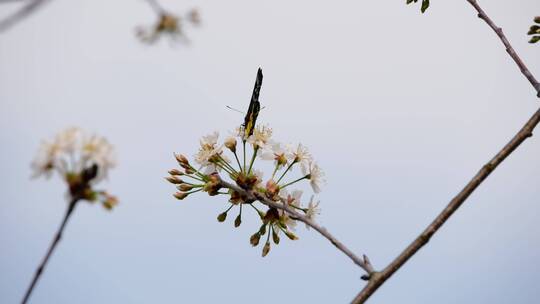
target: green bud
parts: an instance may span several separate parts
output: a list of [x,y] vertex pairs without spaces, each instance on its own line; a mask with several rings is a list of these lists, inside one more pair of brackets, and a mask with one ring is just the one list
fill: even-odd
[[218,222],[223,222],[225,221],[227,216],[227,212],[222,212],[224,213],[219,214],[217,217]]
[[272,232],[272,236],[273,242],[277,245],[279,244],[280,240],[278,233],[277,234],[276,230],[273,229]]
[[536,42],[540,41],[540,36],[533,36],[529,42],[530,43],[538,43]]
[[265,224],[261,225],[261,226],[259,230],[260,235],[265,235],[266,233],[266,224]]
[[263,248],[262,253],[262,257],[264,257],[269,253],[270,249],[270,242],[266,242]]
[[534,22],[540,24],[540,16],[538,16],[534,18]]
[[285,235],[291,240],[298,240],[298,238],[295,234],[288,230],[285,230]]
[[259,232],[258,232],[254,234],[250,237],[250,244],[254,247],[258,245],[260,240],[260,238],[261,236]]
[[241,224],[241,215],[239,214],[236,218],[234,222],[234,227],[239,227]]

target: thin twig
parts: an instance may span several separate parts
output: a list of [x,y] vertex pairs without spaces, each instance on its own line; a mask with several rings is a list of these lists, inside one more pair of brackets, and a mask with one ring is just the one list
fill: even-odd
[[23,298],[22,303],[23,304],[27,303],[32,292],[37,282],[42,274],[45,267],[48,261],[60,240],[61,240],[62,234],[65,228],[67,222],[73,212],[76,205],[79,199],[74,197],[69,204],[65,214],[62,222],[53,240],[50,245],[46,255],[40,265],[37,269],[35,273],[32,281]]
[[273,201],[269,199],[265,196],[255,191],[247,191],[234,184],[221,180],[221,185],[226,188],[231,189],[243,195],[245,195],[248,201],[258,201],[270,207],[283,210],[289,214],[294,219],[304,223],[318,232],[327,239],[338,249],[346,255],[357,265],[366,271],[368,275],[374,272],[374,270],[365,254],[362,259],[356,255],[323,227],[320,226],[314,221],[302,214],[290,208],[285,204]]
[[485,165],[481,169],[463,189],[458,195],[453,198],[447,206],[423,232],[397,257],[383,270],[379,272],[375,272],[370,278],[368,283],[351,303],[363,303],[388,279],[398,270],[418,251],[431,240],[430,239],[465,201],[482,182],[519,146],[528,138],[532,136],[532,132],[540,121],[540,109],[535,113],[518,133],[504,146],[502,150],[498,153]]
[[0,21],[0,33],[5,31],[35,11],[44,4],[50,0],[30,0],[30,2],[17,11],[11,15]]
[[540,97],[540,84],[532,74],[519,56],[514,49],[504,34],[502,28],[498,27],[484,11],[480,6],[476,0],[467,0],[475,9],[478,13],[478,17],[485,21],[489,26],[497,35],[506,48],[506,51],[515,62],[518,66],[522,73],[529,81],[537,93],[537,97]]

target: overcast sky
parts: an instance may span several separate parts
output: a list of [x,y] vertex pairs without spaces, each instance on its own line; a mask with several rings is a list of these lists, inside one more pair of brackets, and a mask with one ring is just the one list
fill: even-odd
[[[362,288],[361,271],[317,233],[298,228],[299,241],[283,241],[264,259],[249,243],[249,236],[259,228],[254,216],[244,218],[241,228],[234,229],[231,220],[219,224],[215,217],[227,206],[220,198],[197,195],[180,202],[171,197],[175,188],[162,179],[175,164],[172,152],[196,153],[199,137],[217,129],[224,135],[240,123],[244,116],[225,107],[247,108],[257,68],[262,66],[265,76],[260,98],[264,107],[259,120],[273,127],[276,140],[306,144],[326,172],[327,183],[319,197],[323,211],[319,221],[358,254],[367,253],[377,270],[384,267],[421,231],[480,168],[513,136],[539,105],[532,88],[513,63],[498,40],[466,1],[434,1],[426,14],[420,14],[419,4],[406,6],[403,1],[245,1],[162,1],[162,5],[176,13],[199,7],[204,26],[186,31],[192,43],[171,46],[166,40],[152,46],[142,45],[134,36],[134,27],[155,22],[153,12],[144,1],[56,0],[0,37],[0,174],[2,198],[0,202],[0,303],[18,303],[64,214],[64,186],[57,177],[50,180],[31,180],[29,165],[42,139],[51,137],[63,128],[75,125],[107,137],[116,146],[119,165],[100,186],[119,196],[121,204],[111,213],[97,205],[81,204],[69,222],[66,233],[32,296],[32,303],[347,303]],[[370,303],[536,303],[540,295],[540,228],[540,140],[533,136],[500,166],[435,237],[372,297]],[[534,15],[540,15],[540,2],[536,0],[480,2],[488,14],[501,26],[534,75],[540,76],[540,45],[528,45],[526,33]],[[1,4],[0,17],[16,9],[19,3]]]

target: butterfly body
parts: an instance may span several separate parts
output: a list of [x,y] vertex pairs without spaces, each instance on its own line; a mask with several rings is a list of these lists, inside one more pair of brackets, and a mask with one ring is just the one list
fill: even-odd
[[248,139],[247,138],[252,135],[255,128],[256,122],[260,109],[259,95],[262,84],[263,76],[262,71],[259,67],[251,99],[244,121],[243,128],[244,134],[244,138]]

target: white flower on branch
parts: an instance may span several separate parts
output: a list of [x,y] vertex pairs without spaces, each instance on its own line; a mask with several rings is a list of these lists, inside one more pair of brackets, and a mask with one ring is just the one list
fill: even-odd
[[324,177],[324,173],[320,168],[316,162],[312,161],[310,163],[306,164],[302,164],[302,171],[306,178],[310,180],[310,184],[312,188],[315,193],[320,193],[322,184],[325,182]]

